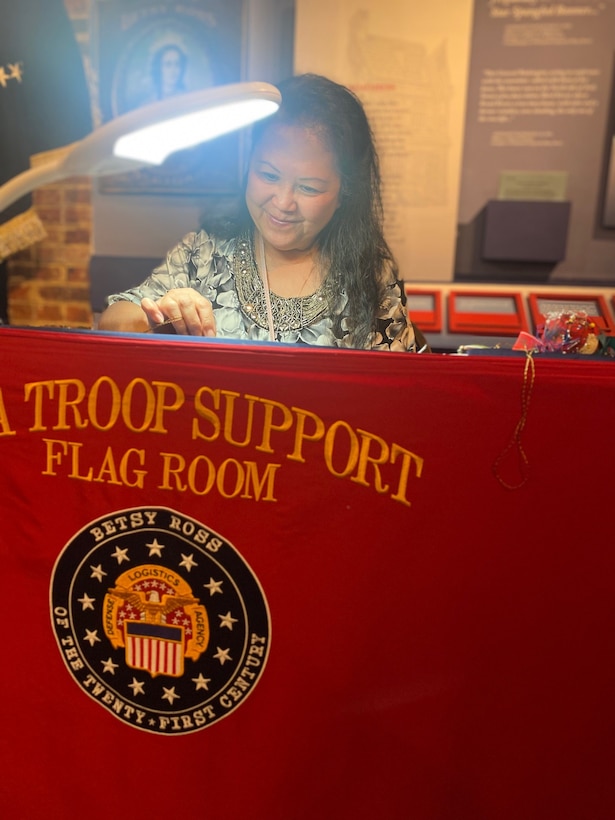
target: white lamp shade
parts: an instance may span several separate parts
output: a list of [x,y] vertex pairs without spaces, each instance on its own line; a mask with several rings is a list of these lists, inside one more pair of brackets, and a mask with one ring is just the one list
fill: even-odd
[[213,87],[168,98],[131,111],[104,124],[81,140],[54,153],[52,161],[34,167],[17,176],[0,187],[0,212],[33,189],[60,179],[76,176],[101,176],[125,172],[162,162],[173,152],[196,145],[220,135],[238,129],[275,112],[281,101],[280,92],[271,84],[260,82],[247,82]]

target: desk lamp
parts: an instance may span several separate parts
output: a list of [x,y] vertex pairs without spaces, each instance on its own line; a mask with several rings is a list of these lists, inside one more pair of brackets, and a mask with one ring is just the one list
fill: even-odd
[[240,128],[274,113],[281,102],[281,94],[274,86],[261,82],[247,82],[218,86],[179,95],[135,109],[104,124],[79,141],[52,152],[49,160],[24,171],[0,187],[0,212],[16,201],[36,188],[61,179],[77,176],[102,176],[136,170],[142,167],[161,164],[170,154]]

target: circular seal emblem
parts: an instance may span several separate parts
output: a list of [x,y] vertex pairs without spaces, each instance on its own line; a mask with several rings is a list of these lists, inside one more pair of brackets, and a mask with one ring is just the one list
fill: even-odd
[[207,728],[240,706],[255,687],[265,667],[270,645],[270,622],[268,606],[259,581],[238,551],[218,533],[177,511],[159,506],[121,510],[89,523],[69,541],[57,559],[51,579],[51,620],[61,655],[74,680],[92,698],[115,717],[133,727],[163,735],[181,735]]

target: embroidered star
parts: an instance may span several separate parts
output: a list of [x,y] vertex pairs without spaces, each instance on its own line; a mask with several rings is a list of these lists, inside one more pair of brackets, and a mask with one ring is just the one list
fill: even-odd
[[7,82],[10,77],[7,75],[3,66],[0,66],[0,84],[4,88],[6,88]]
[[214,656],[223,666],[226,661],[231,661],[232,659],[230,656],[230,649],[223,649],[217,646],[217,651]]
[[93,604],[96,598],[90,598],[86,593],[82,597],[78,599],[77,598],[78,602],[82,604],[82,610],[84,611],[87,609],[94,609]]
[[90,646],[94,646],[95,642],[100,642],[100,639],[97,634],[97,630],[86,630],[86,634],[84,640],[90,643]]
[[110,657],[106,661],[102,661],[103,665],[103,671],[108,672],[113,675],[115,674],[115,669],[118,669],[118,664],[114,663]]
[[210,583],[202,585],[210,591],[210,596],[212,596],[216,593],[222,594],[221,586],[223,582],[221,581],[216,581],[212,578],[210,578]]
[[134,697],[138,694],[144,694],[144,684],[142,681],[138,681],[133,676],[132,683],[128,685],[128,688],[132,689]]
[[22,67],[21,63],[17,63],[13,64],[9,63],[8,65],[9,73],[9,79],[14,79],[21,83],[23,74],[22,73]]
[[196,690],[203,689],[208,690],[208,685],[212,680],[203,677],[201,672],[198,677],[191,680],[197,685],[195,686]]
[[193,561],[193,554],[187,555],[182,554],[182,560],[179,565],[182,566],[189,572],[193,567],[197,566],[197,562]]
[[230,630],[234,629],[233,628],[233,624],[239,620],[232,617],[230,611],[225,615],[218,615],[221,621],[220,627],[226,627]]
[[121,549],[117,545],[112,555],[117,561],[119,566],[123,561],[128,561],[130,560],[127,555],[127,549]]
[[149,550],[150,557],[154,555],[161,557],[161,551],[165,548],[164,545],[160,545],[155,537],[151,543],[146,544]]
[[102,570],[101,564],[94,566],[89,566],[92,571],[91,577],[96,579],[102,582],[103,578],[107,573]]
[[181,698],[175,691],[175,687],[167,688],[163,686],[164,694],[161,699],[166,699],[172,705],[175,699]]

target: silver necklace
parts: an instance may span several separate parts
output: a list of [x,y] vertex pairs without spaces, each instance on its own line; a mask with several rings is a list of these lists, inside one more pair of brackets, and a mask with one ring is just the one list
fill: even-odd
[[269,290],[264,254],[261,252],[261,271],[257,268],[252,240],[248,235],[238,239],[233,259],[234,273],[238,297],[244,314],[262,328],[269,330],[270,339],[274,339],[278,332],[299,331],[311,324],[326,311],[328,304],[329,287],[327,276],[313,295],[283,298]]

